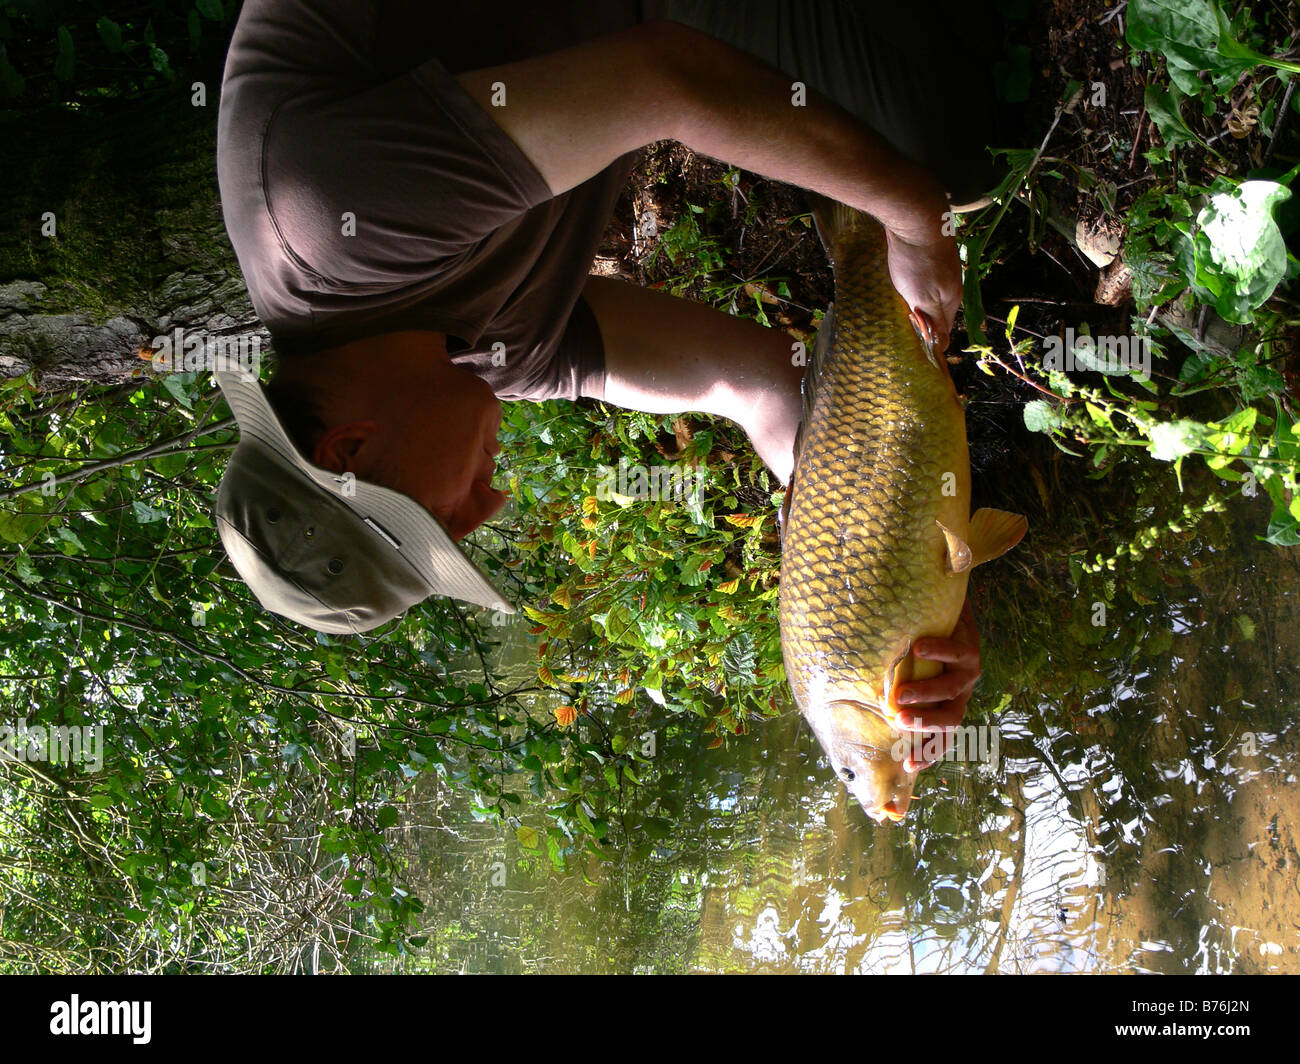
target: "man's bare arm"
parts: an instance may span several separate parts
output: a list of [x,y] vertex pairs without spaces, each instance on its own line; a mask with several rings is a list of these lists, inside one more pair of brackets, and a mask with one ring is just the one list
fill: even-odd
[[801,414],[800,379],[804,370],[792,364],[792,339],[783,333],[694,302],[612,279],[592,276],[585,285],[584,295],[600,326],[605,354],[604,399],[615,405],[654,413],[705,412],[728,418],[743,427],[758,454],[782,483],[788,482],[793,468],[793,444]]
[[[794,106],[790,77],[703,33],[673,22],[653,22],[562,50],[515,63],[460,74],[457,80],[524,152],[556,195],[594,176],[621,155],[658,140],[674,139],[698,152],[776,180],[809,189],[874,215],[889,230],[891,275],[901,294],[946,333],[960,300],[960,268],[953,239],[943,236],[942,216],[949,206],[938,181],[925,169],[907,160],[864,124],[818,94],[808,91],[806,106]],[[505,106],[493,106],[494,84],[505,89]]]
[[[929,172],[905,159],[870,129],[826,99],[810,91],[806,106],[793,106],[790,77],[705,34],[674,22],[652,22],[555,52],[506,65],[463,73],[456,78],[531,160],[556,195],[577,186],[627,152],[662,139],[674,139],[696,151],[771,178],[809,189],[871,213],[899,234],[923,236],[947,206],[941,188]],[[493,85],[505,86],[505,106],[492,106]],[[926,232],[914,229],[924,217]]]

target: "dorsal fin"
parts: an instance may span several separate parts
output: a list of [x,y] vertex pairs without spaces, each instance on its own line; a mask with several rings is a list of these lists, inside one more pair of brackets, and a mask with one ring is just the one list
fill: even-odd
[[779,526],[783,543],[797,480],[798,469],[805,438],[815,403],[818,385],[825,362],[834,339],[835,305],[831,302],[818,330],[812,355],[801,383],[802,405],[801,420],[797,430],[794,444],[792,473],[779,518]]
[[832,264],[838,260],[837,249],[841,248],[849,234],[866,233],[869,227],[879,228],[879,224],[871,216],[839,202],[817,194],[810,194],[814,222],[820,239]]

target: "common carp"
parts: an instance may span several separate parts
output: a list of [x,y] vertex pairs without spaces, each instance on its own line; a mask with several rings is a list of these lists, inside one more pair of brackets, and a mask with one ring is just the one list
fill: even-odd
[[835,300],[822,324],[804,383],[804,415],[795,446],[795,466],[783,512],[779,615],[785,669],[795,699],[839,777],[874,820],[901,820],[911,799],[916,774],[904,768],[915,741],[889,723],[898,710],[897,684],[939,674],[943,664],[911,655],[912,643],[920,637],[950,637],[962,612],[970,569],[1011,549],[1028,529],[1025,517],[987,508],[970,515],[970,469],[963,410],[944,359],[923,339],[915,317],[889,279],[884,229],[870,215],[821,199],[813,214],[835,272]]

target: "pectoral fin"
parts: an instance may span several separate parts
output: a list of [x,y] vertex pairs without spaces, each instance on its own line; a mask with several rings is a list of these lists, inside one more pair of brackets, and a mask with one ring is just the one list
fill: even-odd
[[958,535],[936,520],[937,525],[944,535],[947,547],[947,569],[949,574],[953,575],[965,572],[974,565],[972,548]]
[[983,508],[972,514],[969,530],[969,548],[973,554],[971,565],[976,566],[997,558],[1018,544],[1027,531],[1027,520],[1024,516],[997,509]]
[[940,522],[936,521],[945,538],[947,549],[947,570],[950,575],[964,573],[974,567],[997,558],[1015,546],[1027,532],[1027,521],[1024,516],[996,509],[985,508],[977,511],[971,518],[967,539],[962,538]]

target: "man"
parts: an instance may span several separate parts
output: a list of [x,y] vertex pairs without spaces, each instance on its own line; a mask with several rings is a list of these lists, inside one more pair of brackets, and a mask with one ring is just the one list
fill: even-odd
[[[590,398],[655,413],[701,410],[737,421],[782,484],[791,478],[801,375],[786,335],[693,303],[586,273],[637,149],[662,139],[868,211],[887,227],[891,277],[945,348],[962,287],[947,211],[981,187],[955,188],[980,166],[969,151],[949,156],[966,128],[947,113],[953,74],[907,57],[929,32],[922,8],[833,2],[678,5],[681,22],[653,20],[632,0],[455,5],[349,0],[245,0],[227,59],[219,120],[218,167],[226,223],[258,313],[272,334],[280,363],[268,389],[228,373],[218,377],[243,431],[218,495],[218,527],[231,560],[267,608],[326,632],[364,632],[434,592],[510,609],[453,543],[499,512],[507,497],[491,485],[502,399]],[[979,671],[978,643],[968,605],[956,638],[920,641],[915,652],[947,663],[943,675],[907,686],[928,729],[959,723]],[[792,84],[791,69],[846,95],[872,85],[859,107],[913,158],[815,91]],[[788,70],[784,73],[710,34],[729,33]]]

